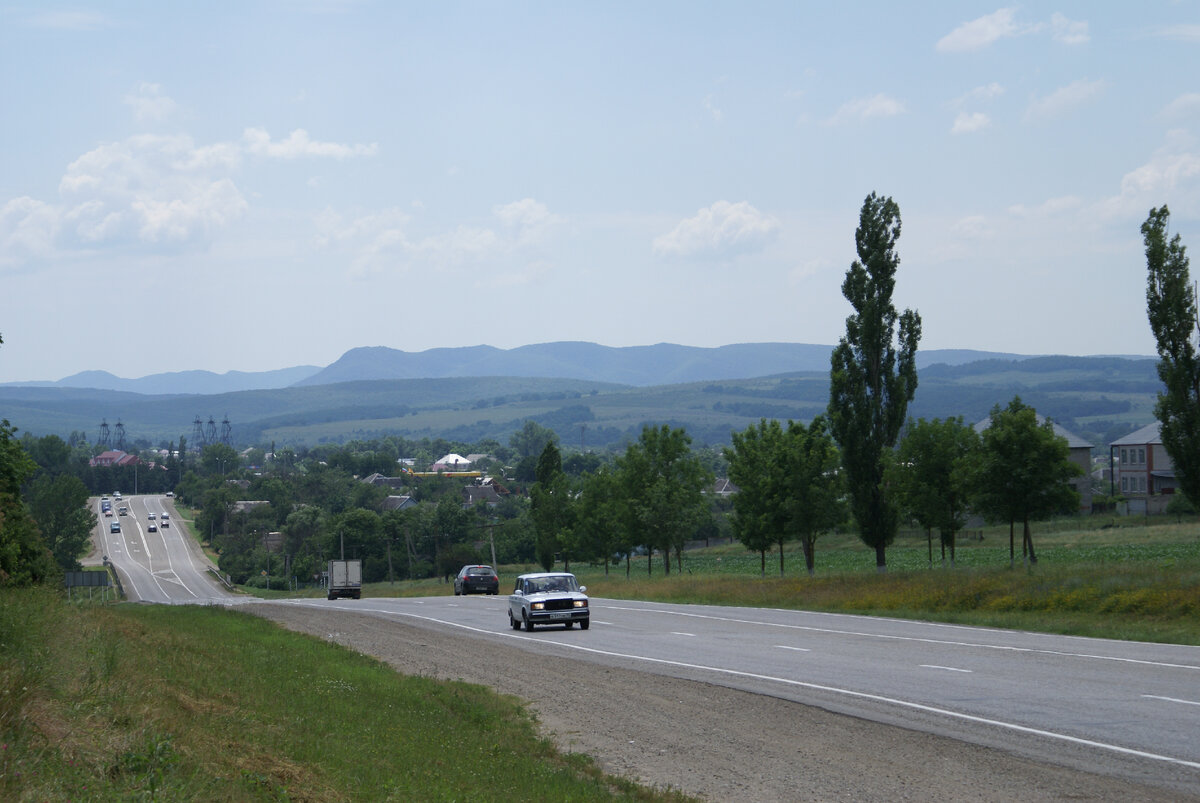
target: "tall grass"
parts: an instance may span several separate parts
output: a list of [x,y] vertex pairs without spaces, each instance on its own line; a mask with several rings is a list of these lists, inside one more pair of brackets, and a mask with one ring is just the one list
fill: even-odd
[[0,798],[7,800],[501,800],[681,800],[602,775],[585,756],[561,754],[539,737],[520,703],[473,685],[402,676],[381,663],[338,646],[286,631],[262,619],[218,608],[68,605],[54,591],[0,591]]

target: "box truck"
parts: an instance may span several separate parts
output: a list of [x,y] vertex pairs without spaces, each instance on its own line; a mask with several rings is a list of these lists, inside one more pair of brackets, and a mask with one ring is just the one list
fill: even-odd
[[328,576],[327,599],[331,600],[343,597],[358,599],[361,597],[361,560],[331,560],[329,563]]

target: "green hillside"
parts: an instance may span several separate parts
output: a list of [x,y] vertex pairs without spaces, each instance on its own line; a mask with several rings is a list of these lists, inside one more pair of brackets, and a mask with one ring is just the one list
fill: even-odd
[[[584,380],[496,377],[364,381],[203,396],[154,396],[106,391],[57,388],[0,388],[0,413],[22,430],[37,435],[82,432],[95,439],[101,420],[123,423],[128,439],[156,445],[192,435],[194,419],[230,420],[235,444],[310,445],[394,434],[415,438],[429,436],[467,442],[493,438],[503,443],[529,418],[556,430],[566,445],[600,449],[636,437],[645,423],[685,426],[696,444],[726,444],[731,431],[741,430],[762,418],[809,420],[824,410],[828,397],[828,374],[814,371],[751,379],[641,387]],[[1153,403],[1159,386],[1152,359],[1045,357],[1017,361],[985,360],[958,366],[936,365],[925,367],[909,414],[928,419],[962,415],[968,422],[984,419],[994,405],[1007,403],[1015,395],[1098,447],[1153,420]]]

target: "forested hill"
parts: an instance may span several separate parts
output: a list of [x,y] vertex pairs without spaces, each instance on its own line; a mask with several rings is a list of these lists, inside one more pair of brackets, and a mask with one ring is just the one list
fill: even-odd
[[[324,369],[297,382],[296,386],[328,384],[365,379],[404,379],[495,376],[579,379],[642,386],[762,377],[796,372],[829,371],[832,346],[794,343],[747,343],[705,348],[663,343],[648,346],[610,347],[588,342],[564,341],[523,346],[506,350],[484,345],[472,347],[435,349],[419,352],[407,352],[385,347],[354,348]],[[1019,355],[962,350],[935,350],[918,353],[918,367],[941,363],[955,365],[986,358],[1020,359]]]
[[[764,418],[808,420],[824,411],[829,397],[828,366],[821,370],[752,378],[669,383],[641,386],[574,379],[523,377],[477,377],[360,381],[202,396],[153,396],[109,391],[38,387],[0,387],[0,412],[22,431],[36,435],[81,433],[95,441],[101,421],[122,422],[130,442],[158,446],[185,437],[191,440],[194,419],[229,419],[236,445],[308,445],[390,435],[439,438],[471,444],[490,438],[503,443],[529,419],[555,430],[566,445],[598,450],[636,438],[646,423],[685,427],[696,445],[728,443],[730,435]],[[920,368],[918,392],[908,411],[914,419],[959,416],[971,422],[983,419],[995,405],[1005,405],[1015,396],[1099,447],[1153,420],[1153,405],[1160,388],[1154,360],[1107,357],[1041,357],[1016,360],[988,359],[959,365],[933,364]]]

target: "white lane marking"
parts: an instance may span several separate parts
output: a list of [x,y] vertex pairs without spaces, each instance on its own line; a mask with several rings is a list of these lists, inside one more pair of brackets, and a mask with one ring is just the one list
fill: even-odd
[[[1168,756],[1096,741],[1003,721],[986,718],[896,698],[809,682],[743,671],[604,650],[565,642],[534,638],[507,631],[495,631],[403,611],[374,608],[357,608],[361,612],[370,612],[419,619],[481,634],[546,644],[593,654],[770,682],[831,693],[888,704],[974,723],[981,724],[1118,753],[1192,768],[1200,770],[1200,762]],[[316,602],[304,600],[277,600],[262,604],[291,604],[310,607],[325,607]]]
[[1200,706],[1200,701],[1187,700],[1163,696],[1156,695],[1142,694],[1142,698],[1154,699],[1178,703],[1192,705]]
[[740,624],[746,624],[822,633],[934,644],[946,646],[966,647],[1020,653],[1028,653],[1119,662],[1168,668],[1200,670],[1200,665],[1174,663],[1036,648],[1020,647],[973,642],[968,642],[934,639],[926,637],[905,636],[864,632],[781,623],[766,622],[761,620],[745,619],[662,609],[615,606],[604,607],[641,613],[656,613]]
[[973,673],[973,670],[937,665],[918,665],[922,668],[928,668],[954,672],[967,673]]
[[782,649],[801,652],[809,652],[812,650],[808,648],[803,648],[785,645],[775,645],[777,649]]
[[682,632],[676,631],[672,631],[672,635],[682,636],[689,637],[695,637],[695,634],[691,633]]

